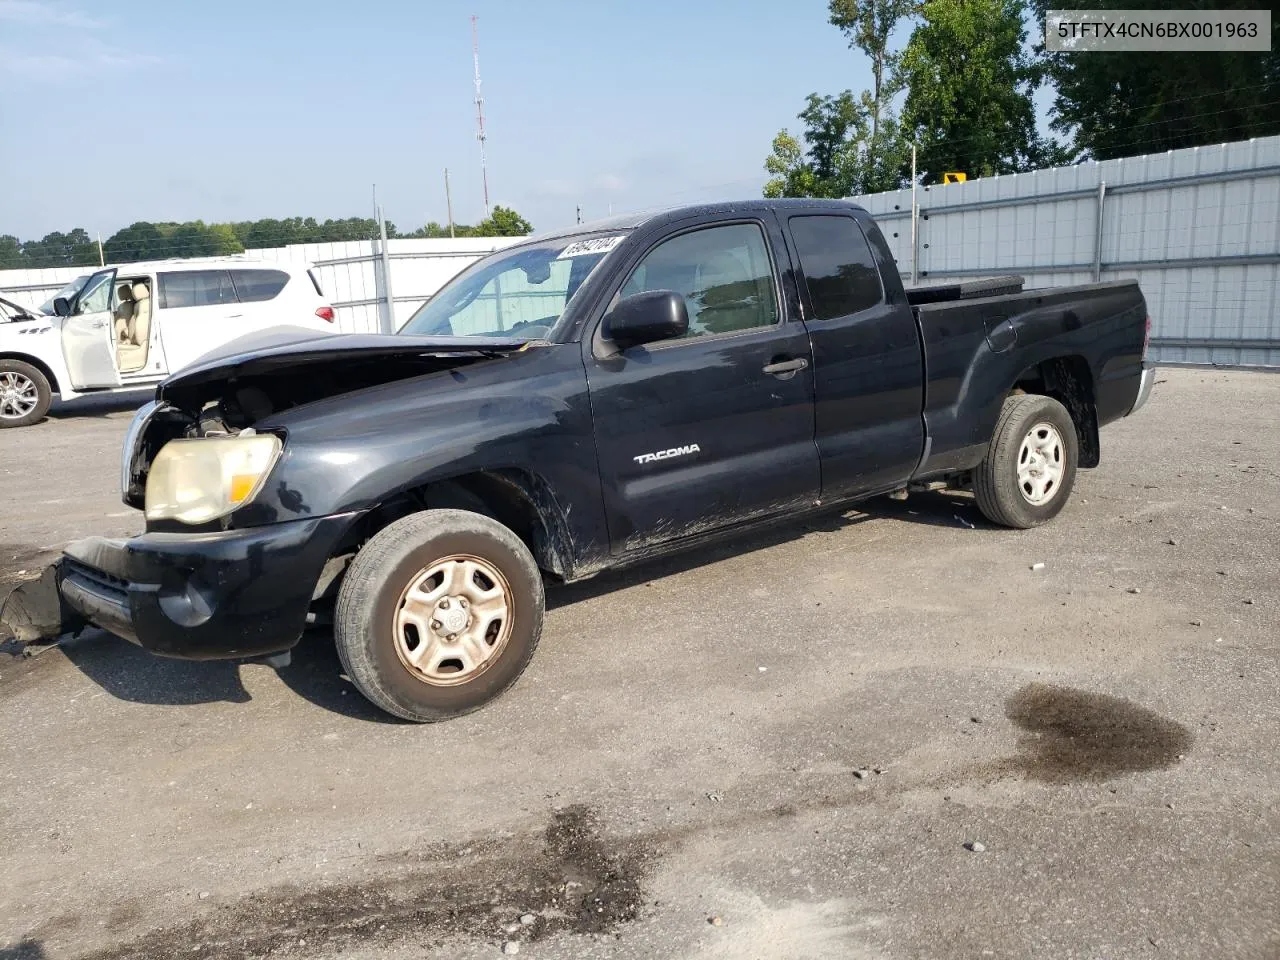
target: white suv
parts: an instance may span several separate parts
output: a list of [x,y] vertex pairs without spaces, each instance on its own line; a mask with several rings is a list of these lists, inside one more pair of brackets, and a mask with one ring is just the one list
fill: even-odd
[[304,266],[235,256],[128,264],[107,268],[72,282],[39,311],[0,301],[0,428],[28,425],[43,418],[56,392],[64,401],[91,392],[135,389],[156,383],[230,341],[276,325],[313,329],[317,335],[336,332],[332,310],[312,272]]

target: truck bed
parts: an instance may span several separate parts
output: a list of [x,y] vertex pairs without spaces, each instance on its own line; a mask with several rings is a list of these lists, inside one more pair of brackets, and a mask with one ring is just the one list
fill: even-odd
[[[1136,397],[1146,326],[1146,305],[1136,280],[1054,288],[1042,288],[1001,295],[980,295],[1019,278],[1004,277],[962,282],[913,289],[931,299],[913,306],[920,335],[925,369],[924,415],[930,446],[920,474],[969,468],[982,459],[1008,385],[1017,382],[1024,373],[1049,358],[1067,358],[1066,362],[1083,364],[1091,385],[1099,426],[1126,414]],[[937,299],[943,289],[954,295],[946,299]]]

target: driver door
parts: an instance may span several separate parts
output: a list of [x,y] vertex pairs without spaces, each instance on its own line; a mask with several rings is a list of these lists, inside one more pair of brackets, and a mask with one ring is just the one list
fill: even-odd
[[120,385],[113,347],[113,323],[112,304],[116,269],[107,269],[92,275],[72,302],[70,314],[62,319],[62,347],[73,388],[80,389],[115,387]]

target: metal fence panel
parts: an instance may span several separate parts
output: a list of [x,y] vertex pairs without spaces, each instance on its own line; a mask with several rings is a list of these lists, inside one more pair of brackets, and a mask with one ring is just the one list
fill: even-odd
[[[1153,317],[1153,358],[1171,362],[1280,366],[1280,325],[1276,289],[1280,276],[1280,136],[1246,141],[919,188],[916,261],[921,278],[1015,272],[1025,275],[1028,288],[1133,278],[1140,282]],[[852,198],[875,215],[904,276],[911,275],[911,191],[907,189]]]

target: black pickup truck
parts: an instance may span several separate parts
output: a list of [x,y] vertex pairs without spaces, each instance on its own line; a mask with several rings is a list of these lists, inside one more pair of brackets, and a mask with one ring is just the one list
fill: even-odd
[[1024,291],[1019,277],[905,288],[881,232],[864,209],[839,201],[754,201],[619,218],[507,247],[463,270],[391,337],[278,331],[203,361],[165,382],[128,430],[121,480],[125,502],[146,512],[146,532],[129,540],[90,539],[69,545],[55,575],[65,610],[163,655],[197,659],[268,657],[290,650],[315,618],[332,615],[337,648],[350,679],[380,708],[413,721],[439,720],[473,710],[506,690],[528,665],[541,635],[545,582],[567,582],[771,522],[877,495],[940,487],[971,488],[982,512],[996,524],[1023,529],[1054,518],[1068,500],[1077,468],[1099,464],[1099,427],[1136,410],[1147,399],[1154,372],[1145,361],[1149,324],[1143,295],[1132,281]]

